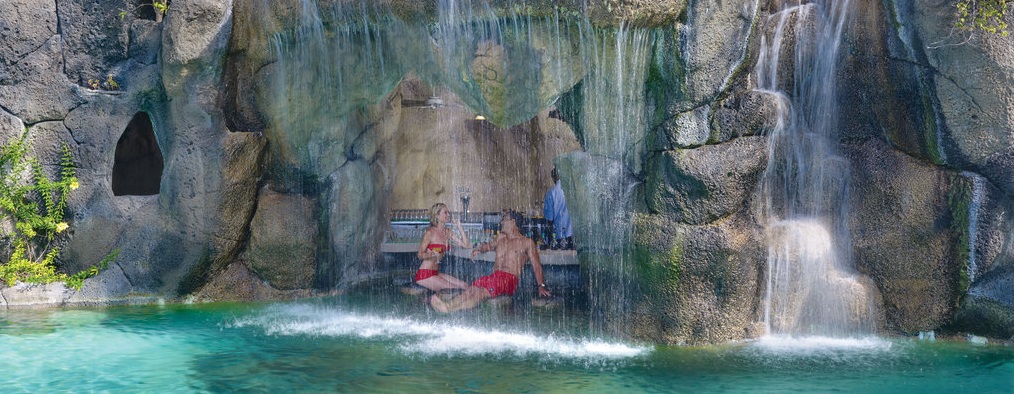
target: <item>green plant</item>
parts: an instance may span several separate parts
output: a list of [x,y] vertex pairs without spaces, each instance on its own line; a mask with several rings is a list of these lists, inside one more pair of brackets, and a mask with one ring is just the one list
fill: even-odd
[[52,245],[56,236],[70,227],[64,220],[68,194],[79,187],[70,150],[65,144],[62,148],[58,181],[50,180],[37,159],[28,157],[26,141],[28,134],[27,128],[22,136],[0,147],[0,230],[1,245],[11,252],[5,263],[0,263],[0,280],[12,287],[16,282],[33,283],[50,283],[60,281],[78,290],[85,279],[96,274],[118,255],[118,250],[111,254],[97,266],[72,276],[56,271],[55,260],[59,253],[59,248]]
[[119,84],[113,79],[113,75],[108,73],[107,78],[107,79],[103,86],[108,90],[119,90]]
[[113,74],[108,74],[106,81],[101,81],[97,79],[90,79],[87,81],[87,85],[90,89],[97,90],[101,89],[111,91],[119,90],[120,86],[113,77]]
[[955,4],[957,20],[954,25],[959,29],[968,31],[981,30],[993,34],[998,34],[1005,37],[1008,35],[1007,28],[1007,24],[1004,20],[1007,10],[1008,3],[1014,0],[960,0]]
[[118,15],[122,21],[129,14],[137,11],[145,7],[151,7],[155,11],[156,17],[156,21],[161,21],[161,18],[168,12],[169,8],[169,0],[154,0],[149,4],[141,4],[130,9],[121,9]]

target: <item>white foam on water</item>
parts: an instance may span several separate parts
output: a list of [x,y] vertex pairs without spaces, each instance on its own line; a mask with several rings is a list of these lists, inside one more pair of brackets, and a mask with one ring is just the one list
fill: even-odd
[[813,336],[803,337],[778,335],[761,337],[752,345],[766,352],[802,355],[828,353],[846,351],[855,351],[864,353],[885,351],[889,351],[892,346],[891,342],[880,337],[839,338],[820,336]]
[[638,347],[620,343],[601,341],[567,339],[528,333],[517,333],[461,326],[445,326],[436,336],[414,343],[402,344],[401,349],[410,352],[430,355],[447,354],[479,355],[498,354],[512,354],[517,355],[546,354],[570,358],[620,359],[645,354],[651,350],[646,347]]
[[305,305],[288,305],[269,308],[261,314],[237,319],[231,326],[236,327],[259,327],[270,335],[294,336],[299,335],[393,340],[401,342],[396,348],[404,352],[429,356],[436,355],[551,355],[564,358],[583,359],[622,359],[647,354],[652,348],[602,340],[565,338],[526,332],[515,332],[449,323],[421,321],[413,318],[389,317],[372,314]]

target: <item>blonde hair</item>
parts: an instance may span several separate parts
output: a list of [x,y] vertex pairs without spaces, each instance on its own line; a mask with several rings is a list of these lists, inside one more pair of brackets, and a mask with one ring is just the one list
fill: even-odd
[[429,221],[431,226],[437,225],[437,217],[442,209],[448,207],[443,203],[436,203],[430,208],[429,215]]

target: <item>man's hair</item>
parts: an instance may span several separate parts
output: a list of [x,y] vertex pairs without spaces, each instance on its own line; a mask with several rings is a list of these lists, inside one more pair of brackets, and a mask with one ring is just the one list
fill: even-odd
[[521,225],[520,224],[523,220],[523,214],[522,216],[519,212],[512,210],[507,210],[504,214],[505,217],[509,217],[510,219],[514,220],[517,225]]
[[554,182],[560,179],[558,171],[556,167],[554,167],[551,171],[551,176]]

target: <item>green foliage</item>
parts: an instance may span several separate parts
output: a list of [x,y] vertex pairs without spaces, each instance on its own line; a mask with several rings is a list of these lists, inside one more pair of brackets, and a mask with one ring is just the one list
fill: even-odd
[[998,34],[1005,37],[1008,35],[1007,28],[1007,24],[1004,20],[1007,10],[1008,3],[1014,0],[960,0],[955,4],[957,20],[954,26],[960,29],[968,31],[981,30],[993,34]]
[[157,0],[153,1],[152,6],[159,14],[165,15],[168,11],[169,7],[168,2],[168,0]]
[[87,85],[90,89],[97,90],[102,89],[106,90],[111,91],[119,90],[120,86],[114,79],[112,74],[108,74],[105,82],[101,81],[97,79],[90,79],[87,81]]
[[133,11],[135,12],[139,10],[143,7],[152,7],[155,11],[159,19],[167,13],[169,9],[169,0],[153,0],[152,4],[142,4],[135,7],[131,10],[121,9],[118,15],[121,20],[125,19],[125,17]]
[[115,252],[102,261],[99,266],[71,276],[56,271],[55,261],[60,249],[51,245],[56,235],[70,227],[63,220],[69,192],[78,187],[71,151],[65,144],[62,149],[59,178],[55,181],[49,179],[38,160],[27,156],[26,140],[28,133],[27,128],[23,135],[0,148],[0,225],[7,224],[12,226],[0,226],[0,244],[11,251],[6,262],[0,264],[0,280],[11,287],[17,282],[44,284],[61,281],[78,290],[83,280],[96,274],[119,253]]

